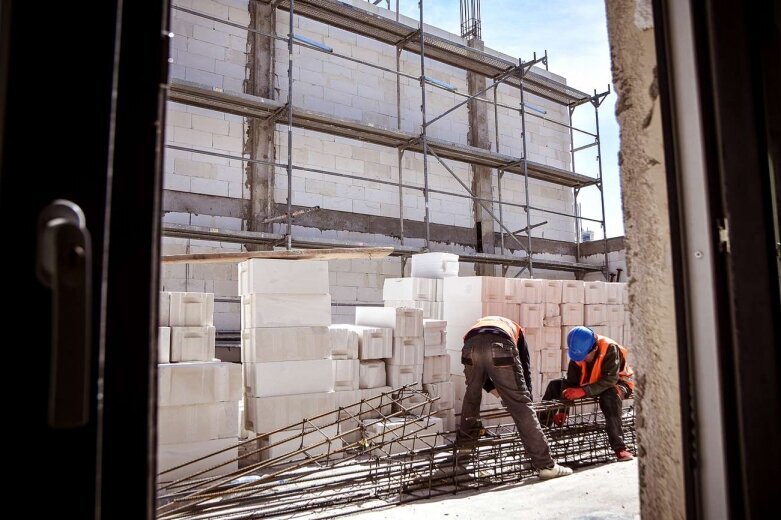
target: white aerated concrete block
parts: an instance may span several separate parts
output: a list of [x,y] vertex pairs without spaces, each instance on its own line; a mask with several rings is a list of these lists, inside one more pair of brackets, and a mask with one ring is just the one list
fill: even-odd
[[345,360],[358,358],[359,344],[359,338],[360,334],[348,325],[330,325],[328,328],[331,345],[330,356],[333,359],[343,359]]
[[261,363],[244,363],[245,387],[246,393],[254,397],[268,397],[290,395],[308,394],[333,391],[335,383],[333,368],[334,361],[330,359],[292,361]]
[[524,328],[524,336],[528,347],[530,351],[539,350],[542,346],[543,342],[542,333],[542,328]]
[[621,283],[622,287],[622,291],[621,302],[622,304],[627,305],[630,303],[629,296],[628,284],[626,283]]
[[368,389],[382,387],[386,386],[386,373],[385,362],[382,360],[368,360],[364,361],[360,361],[359,372],[359,389]]
[[[357,389],[355,390],[339,390],[334,392],[336,401],[336,408],[349,408],[351,412],[353,409],[357,410],[357,407],[352,406],[361,401],[361,391]],[[344,413],[340,413],[340,418],[349,416],[349,414]]]
[[166,326],[162,326],[158,328],[158,363],[170,363],[171,343],[171,328]]
[[383,300],[404,300],[427,301],[437,301],[438,287],[440,280],[428,278],[387,278],[384,280],[383,293]]
[[560,304],[552,303],[545,303],[544,306],[545,312],[544,317],[556,317],[561,315],[561,309]]
[[242,328],[283,327],[327,326],[331,324],[331,299],[329,294],[320,295],[258,294],[242,295],[242,308],[241,312]]
[[[216,439],[189,443],[163,444],[158,444],[157,458],[158,482],[169,482],[183,478],[215,466],[220,466],[198,476],[199,478],[227,474],[238,470],[238,454],[237,439]],[[165,471],[217,452],[220,453],[181,468],[163,473]]]
[[411,268],[411,277],[443,279],[441,278],[458,277],[459,269],[458,255],[450,253],[424,253],[412,255]]
[[428,356],[445,355],[447,343],[447,331],[446,333],[447,322],[443,320],[424,320],[424,356]]
[[357,357],[362,360],[387,358],[392,356],[393,340],[393,329],[389,328],[339,324],[329,326],[332,336],[333,347],[336,351],[337,342],[341,343],[345,341],[345,337],[350,339],[349,349],[352,353],[353,344],[357,345]]
[[582,325],[584,322],[584,305],[581,303],[563,303],[561,307],[562,326],[575,325]]
[[215,361],[208,362],[194,362],[162,364],[158,365],[158,406],[168,406],[198,404],[231,401],[238,401],[242,394],[242,373],[241,364]]
[[246,363],[293,361],[324,359],[329,357],[331,350],[331,344],[328,327],[263,327],[243,330],[241,347],[242,361]]
[[251,259],[238,264],[239,282],[239,295],[260,294],[319,294],[324,295],[329,293],[328,261],[302,260]]
[[623,345],[624,341],[623,334],[623,325],[608,325],[608,332],[607,336],[613,340],[618,344]]
[[172,292],[170,295],[170,307],[169,324],[173,327],[192,327],[209,326],[213,325],[214,303],[214,293],[180,292]]
[[451,407],[451,409],[440,410],[433,414],[433,416],[441,420],[442,424],[443,432],[452,432],[456,430],[458,426],[455,415],[455,411]]
[[393,340],[393,352],[391,357],[386,359],[386,363],[390,365],[422,365],[424,357],[424,346],[422,337],[395,337]]
[[519,324],[523,327],[527,327],[538,328],[543,326],[543,321],[545,309],[543,304],[535,304],[525,303],[520,305],[520,320]]
[[606,297],[605,283],[601,281],[584,282],[585,297],[584,304],[604,304]]
[[170,326],[170,312],[171,292],[160,292],[159,298],[159,302],[158,317],[159,326],[164,327]]
[[422,310],[424,319],[443,319],[444,309],[443,302],[439,301],[406,300],[405,300],[384,300],[384,307],[400,307],[413,308]]
[[423,312],[419,309],[383,307],[356,307],[356,325],[378,327],[390,328],[394,330],[394,336],[399,337],[423,337]]
[[586,304],[584,307],[584,322],[586,326],[599,325],[603,325],[607,324],[606,306],[602,304]]
[[571,280],[562,280],[562,304],[574,303],[575,304],[583,304],[585,301],[585,287],[583,281]]
[[170,348],[170,361],[175,362],[198,361],[210,361],[214,359],[215,355],[215,339],[216,329],[212,326],[207,326],[203,327],[171,327]]
[[595,334],[596,334],[609,337],[609,327],[606,325],[595,325],[588,327],[593,330]]
[[624,306],[619,304],[613,305],[605,305],[606,311],[606,321],[608,325],[615,326],[623,326],[624,320]]
[[561,342],[561,332],[560,327],[542,327],[538,342],[541,349],[560,349],[562,345]]
[[[367,402],[362,405],[360,418],[373,418],[380,417],[380,414],[387,415],[391,413],[391,399],[389,394],[393,388],[389,386],[366,389],[360,389],[361,399]],[[355,411],[355,415],[358,416],[358,411],[350,410]]]
[[394,389],[407,385],[412,385],[416,383],[413,388],[422,389],[422,378],[423,368],[422,364],[418,365],[394,365],[386,364],[386,384]]
[[439,398],[431,404],[431,409],[434,413],[443,410],[452,409],[455,404],[454,383],[450,381],[446,382],[423,384],[423,390],[432,398]]
[[563,281],[559,280],[544,280],[544,302],[551,304],[561,304],[562,302]]
[[422,381],[424,385],[431,383],[441,383],[449,380],[450,370],[450,359],[448,355],[444,355],[440,356],[424,357],[423,370],[423,377]]
[[[435,417],[422,418],[417,420],[408,418],[393,418],[379,422],[373,421],[365,426],[365,434],[368,441],[373,444],[382,445],[373,450],[371,454],[379,456],[390,454],[404,453],[408,451],[428,448],[435,444],[434,434],[443,432],[442,419]],[[421,439],[424,435],[429,437]],[[440,437],[439,442],[443,442]]]
[[466,300],[501,303],[505,303],[505,278],[496,277],[474,276],[469,277],[462,277],[448,278],[444,280],[444,290],[443,288],[444,301],[457,301]]
[[545,280],[537,279],[529,279],[505,278],[506,290],[506,302],[518,303],[537,304],[544,302],[545,294]]
[[357,359],[344,359],[342,360],[333,360],[334,389],[338,391],[353,390],[359,390],[360,361]]
[[461,361],[461,350],[447,350],[446,352],[449,358],[450,370],[449,370],[451,375],[464,375],[464,367]]
[[[337,417],[337,405],[335,392],[280,396],[270,397],[257,397],[245,396],[245,413],[246,429],[261,434],[289,426],[293,426],[306,418],[311,419],[314,426],[321,427],[336,421]],[[313,418],[322,414],[327,414],[317,419]]]
[[612,283],[605,283],[605,303],[615,305],[623,303],[623,288],[624,284],[622,283],[610,282]]
[[543,320],[543,327],[551,327],[558,328],[562,326],[562,315],[546,317]]
[[176,406],[162,406],[158,408],[158,442],[162,444],[193,442],[229,438],[234,440],[238,438],[239,428],[239,401],[234,401],[203,404]]
[[537,366],[536,368],[540,373],[555,372],[559,372],[561,369],[561,349],[543,349],[539,351]]
[[[330,449],[328,459],[341,458],[343,454],[332,454],[343,447],[343,442],[341,438],[335,438],[338,434],[338,425],[334,424],[322,428],[305,430],[302,438],[302,429],[285,430],[258,438],[256,449],[261,449],[259,461],[263,461],[280,458],[280,463],[292,462],[298,460],[318,458],[316,460],[325,462]],[[303,449],[303,453],[296,453]]]

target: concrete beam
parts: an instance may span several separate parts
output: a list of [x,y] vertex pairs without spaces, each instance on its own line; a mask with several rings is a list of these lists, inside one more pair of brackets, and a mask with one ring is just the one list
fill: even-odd
[[[473,99],[467,103],[468,111],[468,144],[479,148],[490,149],[491,143],[489,138],[487,104]],[[499,226],[485,209],[477,201],[473,201],[473,211],[475,226],[477,251],[491,254],[495,253],[496,231]],[[472,191],[480,198],[493,200],[492,185],[492,169],[472,164],[471,168],[472,172]],[[487,87],[486,77],[467,71],[468,95],[474,95]],[[490,265],[477,265],[476,270],[476,275],[494,276],[498,275],[498,266]],[[483,51],[485,46],[482,40],[470,39],[467,46]],[[483,93],[480,98],[486,98]]]
[[[600,254],[604,254],[604,245],[602,240],[594,240],[596,241],[581,242],[580,249],[581,257],[590,256]],[[625,248],[624,237],[616,237],[608,238],[607,243],[607,247],[608,253],[612,252],[619,251]]]
[[243,199],[239,199],[220,196],[200,194],[170,190],[163,190],[163,213],[190,213],[200,215],[205,215],[238,218],[245,218],[249,207],[249,202]]
[[[274,71],[275,40],[252,32],[248,32],[249,51],[247,55],[247,66],[249,79],[245,81],[245,93],[269,99],[276,99],[274,88]],[[264,219],[273,216],[274,168],[266,164],[248,163],[246,167],[246,183],[250,196],[250,204],[245,215],[248,229],[254,231],[269,231],[269,225],[262,223]],[[245,138],[245,152],[253,159],[275,161],[274,124],[257,118],[249,118],[248,129]],[[250,27],[267,34],[276,34],[276,12],[270,5],[257,2],[249,2],[248,7],[250,15]]]

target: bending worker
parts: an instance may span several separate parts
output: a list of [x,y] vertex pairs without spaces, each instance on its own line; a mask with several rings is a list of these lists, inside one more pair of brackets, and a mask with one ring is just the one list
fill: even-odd
[[464,397],[457,442],[466,445],[475,442],[480,434],[478,418],[484,383],[490,378],[513,419],[523,443],[540,478],[548,479],[572,474],[572,470],[557,464],[551,456],[549,447],[538,420],[531,406],[531,399],[519,358],[518,343],[525,342],[522,329],[518,324],[506,318],[497,316],[486,316],[475,323],[465,335],[462,357],[467,388]]
[[[618,461],[627,461],[633,459],[624,442],[621,417],[622,411],[622,399],[631,396],[634,388],[633,373],[627,362],[627,349],[610,338],[596,334],[590,328],[579,326],[573,328],[567,335],[568,353],[570,360],[566,379],[562,379],[550,381],[542,400],[562,399],[574,400],[586,397],[598,397],[600,408],[605,417],[607,434],[611,448],[614,450]],[[566,412],[560,411],[553,416],[553,422],[560,426],[566,419]]]

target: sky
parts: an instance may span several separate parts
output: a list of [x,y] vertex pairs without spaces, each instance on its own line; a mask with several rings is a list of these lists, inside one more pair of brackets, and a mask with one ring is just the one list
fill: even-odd
[[[486,46],[510,55],[528,60],[537,52],[538,57],[548,50],[549,70],[566,78],[567,84],[587,93],[605,92],[610,84],[611,93],[604,101],[599,110],[607,237],[620,236],[624,234],[620,186],[618,172],[619,129],[615,115],[616,96],[612,84],[611,69],[604,0],[483,0],[481,4],[482,36]],[[459,0],[424,0],[424,22],[456,34],[460,33]],[[601,213],[599,194],[596,187],[588,187],[579,194],[583,216],[598,219]],[[596,146],[575,154],[576,171],[595,177],[597,171]],[[589,104],[574,110],[574,126],[589,131],[595,129],[594,110]],[[400,12],[417,20],[419,16],[417,0],[400,0]],[[583,221],[583,227],[595,230],[595,238],[601,238],[601,224]],[[589,142],[576,138],[576,146]],[[395,0],[391,0],[391,6],[395,11]]]

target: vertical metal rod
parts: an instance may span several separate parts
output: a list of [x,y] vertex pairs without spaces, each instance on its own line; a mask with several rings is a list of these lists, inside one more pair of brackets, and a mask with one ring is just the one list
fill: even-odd
[[[578,217],[578,204],[577,200],[579,192],[579,188],[573,188],[573,203],[574,205],[573,212],[575,216],[574,223],[576,239],[576,256],[575,261],[580,262],[580,221]],[[568,106],[569,120],[569,125],[571,149],[571,170],[574,174],[576,172],[575,161],[574,139],[573,124],[573,114],[576,107]]]
[[494,107],[495,131],[495,151],[499,154],[499,133],[498,112],[497,93],[498,85],[495,85],[493,91],[494,89],[494,99],[493,103]]
[[519,65],[521,65],[519,86],[521,106],[522,141],[523,155],[522,160],[524,176],[526,213],[527,227],[527,242],[528,268],[530,277],[534,278],[533,269],[531,235],[532,231],[531,224],[529,189],[528,166],[527,135],[525,121],[525,116],[526,108],[524,97],[524,78],[523,61],[519,58]]
[[[399,228],[400,244],[404,246],[404,220],[403,197],[403,174],[402,170],[403,160],[403,152],[402,148],[397,150],[398,160],[398,172],[399,194]],[[396,98],[397,120],[397,129],[401,131],[401,119],[402,115],[401,104],[401,76],[396,73]],[[400,73],[400,59],[402,51],[402,47],[396,46],[396,71]],[[396,4],[397,10],[397,21],[398,19],[398,0]]]
[[287,112],[287,130],[288,134],[287,145],[287,205],[286,216],[287,220],[286,235],[286,250],[292,249],[292,159],[293,136],[292,134],[293,104],[293,47],[294,25],[294,16],[295,0],[290,0],[289,17],[288,52],[289,61],[288,66],[288,89]]
[[598,174],[599,183],[598,186],[600,194],[602,217],[601,223],[603,232],[603,239],[605,263],[605,276],[607,280],[609,271],[608,248],[606,232],[606,217],[605,210],[604,189],[601,154],[601,143],[599,125],[599,119],[598,110],[601,103],[600,99],[596,97],[596,89],[595,91],[595,98],[593,103],[595,112],[595,117],[597,148]]
[[430,213],[428,167],[427,123],[426,118],[426,93],[425,70],[425,41],[423,19],[424,19],[423,0],[419,0],[420,45],[420,66],[421,106],[422,123],[421,128],[421,137],[423,156],[424,194],[425,212],[424,216],[425,226],[425,249],[430,251]]
[[397,23],[399,20],[399,1],[401,0],[396,0],[396,12],[395,10],[396,19]]
[[500,246],[501,254],[504,255],[505,253],[505,236],[503,220],[503,214],[502,191],[502,180],[504,172],[503,170],[498,170],[498,176],[497,180],[498,192],[499,219],[500,229]]

